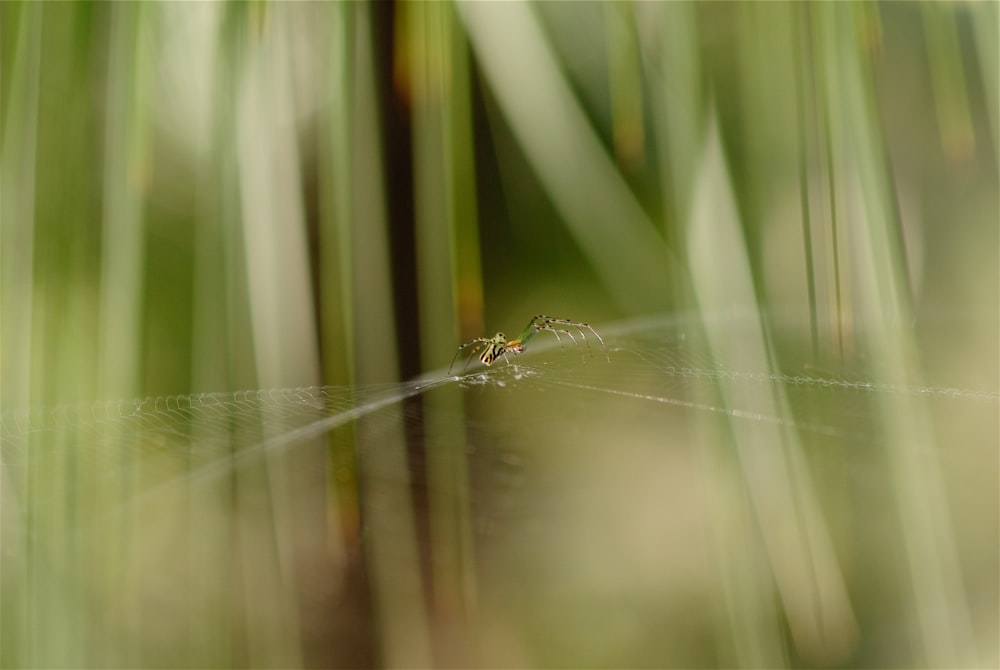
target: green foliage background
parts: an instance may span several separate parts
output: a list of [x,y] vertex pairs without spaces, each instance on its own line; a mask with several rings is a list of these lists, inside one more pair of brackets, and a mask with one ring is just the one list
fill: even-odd
[[[349,3],[5,3],[0,4],[0,273],[0,410],[119,398],[317,385],[346,387],[403,380],[447,364],[459,343],[499,329],[510,333],[539,311],[595,323],[668,311],[693,315],[736,306],[759,316],[764,332],[780,333],[770,314],[792,314],[794,351],[808,350],[816,367],[836,368],[846,360],[877,361],[889,379],[902,384],[949,383],[995,392],[998,385],[998,81],[998,3]],[[242,604],[205,598],[201,615],[227,624],[194,633],[183,642],[156,636],[151,605],[105,597],[144,546],[125,530],[107,537],[106,552],[72,554],[76,568],[46,550],[74,519],[34,503],[61,499],[68,509],[79,464],[40,449],[17,488],[31,493],[17,504],[4,497],[0,661],[4,667],[110,665],[278,665],[379,660],[407,665],[406,644],[372,623],[356,649],[303,639],[280,605],[260,600],[275,616],[233,614]],[[980,635],[969,654],[952,646],[962,632],[906,645],[915,664],[948,665],[997,660],[997,638]],[[335,476],[353,460],[349,437],[312,466]],[[113,506],[143,481],[120,480],[80,515]],[[42,616],[60,605],[98,612],[88,628]],[[870,646],[817,663],[893,664]],[[343,520],[358,506],[356,481],[332,497]],[[887,425],[906,425],[908,409],[883,406]],[[702,662],[721,662],[708,640]],[[989,428],[973,440],[997,446]],[[981,555],[996,568],[996,546]]]

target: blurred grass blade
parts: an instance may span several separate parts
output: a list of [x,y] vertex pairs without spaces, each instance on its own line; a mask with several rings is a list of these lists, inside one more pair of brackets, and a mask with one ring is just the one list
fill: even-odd
[[643,111],[643,92],[636,25],[633,4],[628,2],[604,2],[604,10],[607,39],[613,137],[616,161],[623,171],[634,173],[642,169],[645,162],[645,127]]
[[941,143],[945,155],[955,162],[971,159],[975,155],[976,139],[969,107],[968,93],[956,20],[957,6],[952,4],[921,2],[924,32],[927,42],[927,52],[930,75]]
[[[358,343],[355,338],[356,317],[355,310],[366,303],[355,299],[358,286],[366,269],[355,264],[355,234],[367,229],[378,231],[385,223],[376,217],[369,226],[362,226],[356,218],[356,202],[355,163],[360,152],[355,149],[355,136],[358,119],[358,88],[365,83],[357,78],[358,52],[356,45],[356,6],[352,3],[333,3],[328,8],[328,44],[330,109],[326,119],[326,141],[319,152],[320,174],[331,185],[323,200],[319,235],[320,239],[319,288],[324,378],[337,383],[357,384],[356,363]],[[395,363],[390,349],[382,359],[384,363]],[[372,286],[380,294],[386,290],[386,286]],[[368,373],[391,371],[376,368]],[[356,140],[363,146],[368,137]]]
[[[14,45],[10,56],[0,62],[4,73],[0,97],[0,260],[0,397],[0,413],[14,408],[28,406],[32,387],[33,310],[36,290],[34,282],[36,172],[38,160],[39,95],[43,6],[39,2],[19,5],[0,4],[0,46]],[[29,529],[26,501],[15,492],[28,490],[27,468],[19,471],[4,466],[5,456],[0,452],[0,641],[0,667],[11,668],[25,665],[34,658],[31,647],[31,610],[30,569],[27,547]]]
[[[255,358],[259,384],[267,388],[316,384],[320,377],[300,172],[301,164],[297,138],[299,117],[292,85],[295,5],[274,5],[255,16],[260,22],[256,33],[251,27],[240,80],[236,126],[242,217]],[[293,461],[267,457],[265,467],[241,471],[238,491],[257,491],[256,500],[241,494],[237,500],[243,531],[243,593],[248,602],[248,651],[251,664],[301,665],[303,649],[298,635],[301,613],[297,596],[308,555],[302,551],[314,536],[326,533],[325,503],[300,494],[299,482],[307,480],[311,473],[326,471],[325,453],[314,448]],[[273,544],[267,545],[259,533],[273,532]],[[262,498],[269,504],[265,510],[257,510]],[[267,552],[253,549],[268,545]]]
[[[865,5],[822,5],[829,63],[836,63],[838,95],[830,96],[839,124],[835,145],[843,149],[839,161],[844,177],[838,181],[861,197],[847,230],[859,320],[865,324],[863,346],[890,383],[906,386],[922,385],[919,351],[913,332],[914,305],[906,261],[901,217],[872,83],[872,66],[865,37],[873,34],[872,17],[864,13]],[[974,640],[941,465],[936,457],[935,432],[925,398],[912,395],[889,394],[879,397],[879,419],[883,426],[903,537],[913,615],[914,639],[919,639],[924,663],[937,667],[976,665],[978,650]]]
[[364,495],[362,499],[362,514],[365,521],[365,555],[370,575],[379,652],[381,663],[390,668],[417,667],[432,667],[433,660],[427,602],[419,569],[420,559],[415,529],[416,523],[409,487],[400,483],[408,483],[411,476],[407,468],[405,428],[397,417],[388,426],[382,417],[363,416],[357,423],[358,441],[363,444],[377,443],[379,448],[371,450],[361,461],[366,477]]
[[518,142],[588,260],[619,305],[628,310],[641,312],[661,310],[668,304],[671,256],[661,237],[600,143],[564,77],[531,5],[516,3],[465,3],[457,5],[480,65]]
[[[468,231],[478,223],[475,196],[475,168],[473,159],[467,50],[451,3],[417,3],[406,6],[406,26],[412,88],[418,291],[420,305],[422,360],[425,368],[446,362],[454,355],[456,308],[474,308],[462,321],[480,323],[482,302],[478,241]],[[429,393],[422,402],[425,422],[420,448],[437,445],[434,452],[422,454],[427,470],[429,519],[431,608],[436,625],[435,653],[439,663],[467,666],[472,660],[464,655],[462,640],[473,634],[467,627],[475,618],[476,581],[470,510],[461,502],[470,499],[464,431],[452,418],[461,414],[462,400],[456,388]]]
[[236,118],[245,247],[259,384],[268,389],[316,383],[318,379],[318,350],[314,335],[308,255],[301,187],[300,160],[297,139],[298,120],[292,85],[289,21],[295,5],[276,5],[264,16],[260,36],[250,39],[244,63]]
[[[184,29],[173,33],[187,38],[173,50],[163,49],[174,58],[173,66],[184,73],[189,91],[206,90],[212,93],[172,102],[193,104],[193,118],[203,120],[204,139],[195,151],[205,151],[204,160],[197,161],[195,179],[200,186],[196,203],[197,222],[193,237],[191,328],[191,387],[197,389],[250,388],[258,386],[250,323],[246,259],[242,242],[237,143],[233,130],[246,29],[245,6],[205,4],[192,11],[190,7],[158,5],[161,22],[180,22]],[[226,668],[249,656],[246,646],[240,644],[250,622],[231,604],[244,596],[238,579],[218,579],[218,573],[231,571],[242,555],[235,518],[240,510],[238,489],[249,480],[233,473],[217,486],[191,484],[186,503],[191,512],[188,533],[199,541],[189,543],[187,555],[191,591],[190,610],[202,616],[203,624],[191,627],[187,645],[174,648],[178,657]],[[217,464],[222,455],[207,450],[194,453],[187,465],[192,473]],[[193,422],[190,439],[194,445],[219,439],[214,426]],[[230,453],[239,449],[241,435],[235,426],[224,444]],[[173,120],[181,116],[164,101],[156,109]],[[200,71],[198,63],[211,63],[207,71]]]
[[101,397],[132,397],[140,394],[141,326],[145,285],[143,273],[145,248],[144,201],[150,180],[150,62],[151,52],[150,13],[153,8],[125,3],[112,7],[104,154],[104,218],[102,226],[101,320],[100,327],[99,393]]
[[[370,4],[332,3],[323,7],[329,13],[330,111],[327,121],[328,143],[321,152],[321,173],[332,186],[324,203],[321,225],[321,287],[325,376],[339,383],[366,384],[384,383],[398,378],[389,245],[374,71],[374,49],[371,39],[372,10]],[[366,418],[330,435],[331,457],[326,483],[339,510],[342,536],[348,544],[345,559],[361,551],[368,567],[360,574],[368,577],[371,594],[355,606],[362,610],[372,606],[380,660],[390,667],[429,665],[431,658],[426,596],[420,578],[416,522],[410,500],[406,434],[401,423]],[[350,633],[366,623],[349,620],[358,613],[352,612],[334,623],[343,643],[358,643]],[[331,655],[337,663],[368,652],[363,648]],[[358,453],[359,446],[375,438],[380,444],[369,457]],[[360,587],[343,582],[341,598]]]
[[993,2],[969,3],[965,8],[969,13],[975,36],[975,43],[978,56],[977,63],[993,143],[994,155],[1000,154],[1000,4]]
[[[797,436],[771,421],[733,427],[732,433],[743,476],[797,653],[822,663],[836,663],[852,656],[858,637],[857,626],[833,545]],[[728,361],[741,370],[769,370],[774,357],[762,322],[753,323],[756,299],[746,248],[717,128],[710,124],[703,161],[698,173],[689,234],[689,255],[692,279],[700,310],[706,316],[705,329],[708,348],[715,359]],[[790,417],[787,401],[779,387],[773,394],[721,381],[720,390],[726,406],[770,417]],[[739,658],[740,665],[771,665],[781,660],[770,655]],[[749,314],[753,325],[744,330],[734,329],[724,318]],[[763,604],[748,603],[758,609]]]
[[4,40],[14,43],[13,57],[5,62],[5,97],[0,102],[0,131],[2,139],[0,169],[0,279],[2,309],[0,313],[0,361],[4,369],[0,388],[0,408],[24,407],[29,402],[34,288],[33,282],[36,180],[39,112],[39,74],[42,51],[41,37],[43,4],[0,5]]
[[[655,27],[637,31],[646,62],[644,74],[649,80],[649,104],[652,110],[650,120],[656,141],[660,184],[660,196],[663,202],[663,228],[667,245],[679,259],[686,259],[685,228],[687,224],[695,174],[692,166],[697,164],[703,148],[704,108],[702,87],[704,76],[700,53],[697,5],[691,1],[635,4],[636,20],[643,27]],[[688,306],[689,278],[682,268],[675,268],[671,280],[674,302],[681,306]]]
[[[150,150],[151,138],[151,15],[155,7],[124,3],[110,6],[110,45],[107,63],[106,109],[104,123],[103,210],[101,250],[99,342],[97,384],[99,397],[135,397],[141,395],[141,375],[144,353],[142,331],[146,292],[144,271],[147,244],[144,205],[151,178]],[[130,555],[136,551],[134,519],[127,515],[108,537],[107,545],[79,560],[91,572],[93,585],[103,593],[124,593]],[[130,458],[127,448],[102,450],[96,458],[98,470],[118,471],[121,475],[109,479],[93,498],[80,501],[81,515],[87,517],[124,505],[142,483],[119,466]],[[109,652],[123,659],[138,658],[137,645],[111,625],[99,634]],[[139,618],[135,607],[129,609],[129,616]]]
[[810,94],[813,90],[813,61],[811,52],[812,44],[808,11],[808,6],[802,6],[795,14],[798,36],[793,46],[796,56],[796,60],[800,65],[795,78],[796,107],[798,115],[798,133],[799,191],[803,238],[803,255],[805,263],[811,347],[814,359],[819,357],[819,339],[818,306],[816,283],[815,244],[812,239],[814,224],[812,220],[810,190],[810,137],[813,129],[810,120],[816,117],[814,108],[807,104],[815,98],[805,92],[808,86]]

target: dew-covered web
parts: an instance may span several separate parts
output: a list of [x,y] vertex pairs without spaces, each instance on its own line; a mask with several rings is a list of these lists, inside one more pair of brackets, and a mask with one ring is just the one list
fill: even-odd
[[[530,353],[499,360],[491,369],[476,362],[459,375],[447,376],[444,368],[408,383],[351,386],[327,386],[217,392],[101,401],[52,407],[14,409],[0,414],[0,434],[5,462],[16,461],[33,438],[55,435],[81,449],[115,440],[160,451],[175,446],[186,454],[211,453],[224,446],[235,449],[284,447],[331,430],[444,385],[509,387],[514,385],[565,388],[728,415],[751,421],[771,421],[838,434],[856,416],[855,412],[873,396],[887,394],[944,399],[976,406],[995,406],[1000,397],[997,389],[969,388],[958,385],[908,385],[879,380],[877,365],[852,374],[850,365],[841,374],[817,369],[806,361],[796,370],[734,369],[724,360],[688,346],[686,333],[674,323],[646,319],[602,330],[613,359],[608,365],[596,340],[577,334],[577,341],[535,339]],[[790,417],[766,416],[710,401],[717,384],[745,385],[765,391],[779,386],[792,396],[837,395],[845,403],[832,414],[846,414],[840,425],[808,426]]]
[[368,415],[386,414],[385,422],[398,421],[404,409],[404,402],[443,382],[439,380],[349,387],[326,386],[217,392],[102,401],[60,406],[13,410],[0,416],[0,445],[8,496],[17,491],[30,462],[69,464],[65,487],[53,487],[53,492],[83,495],[88,490],[131,479],[141,470],[144,484],[119,499],[124,506],[167,490],[234,476],[242,468],[251,467],[286,450],[298,447],[322,448],[322,438]]
[[[549,363],[560,368],[573,368],[570,374],[548,374],[550,368],[540,368],[546,374],[528,375],[529,382],[619,397],[641,403],[656,403],[699,413],[720,414],[739,421],[773,423],[799,431],[863,442],[878,441],[878,434],[867,424],[881,397],[925,398],[934,402],[952,401],[951,407],[971,406],[986,410],[996,407],[1000,397],[995,389],[926,383],[912,384],[890,381],[892,375],[876,362],[843,362],[823,368],[816,365],[805,351],[787,361],[760,359],[754,367],[742,367],[691,343],[690,333],[676,322],[643,320],[610,329],[613,345],[614,365],[572,366],[573,359]],[[756,402],[726,403],[720,396],[720,387],[744,389],[743,398],[784,396],[788,400],[791,412],[763,411]],[[735,331],[748,327],[746,323],[733,322],[725,327]]]
[[[6,550],[48,566],[54,578],[80,579],[81,555],[100,573],[105,545],[115,565],[138,575],[138,583],[105,581],[78,603],[81,611],[140,591],[145,599],[194,617],[205,607],[234,612],[284,594],[278,614],[295,617],[290,639],[341,640],[339,649],[382,645],[395,625],[408,631],[429,612],[465,610],[500,637],[481,640],[479,656],[506,666],[589,663],[606,651],[609,665],[662,665],[663,644],[672,650],[670,665],[699,665],[719,661],[693,639],[751,634],[760,617],[781,623],[752,634],[785,636],[793,657],[830,663],[857,654],[859,631],[886,626],[915,603],[947,612],[953,627],[932,633],[930,645],[991,649],[982,629],[996,623],[995,512],[981,513],[995,499],[998,390],[957,375],[953,379],[905,381],[863,356],[818,364],[805,337],[776,333],[804,346],[780,346],[763,358],[712,351],[702,322],[682,319],[648,319],[599,327],[611,361],[589,332],[574,339],[539,334],[523,354],[450,376],[442,369],[400,384],[221,392],[7,411],[0,419],[0,461]],[[195,662],[199,651],[180,619],[157,630],[174,663]],[[205,591],[193,602],[175,584],[212,582],[236,564],[244,580],[241,587]],[[899,604],[868,612],[864,590],[890,576],[898,579]],[[229,629],[250,637],[269,625],[249,616],[232,618]],[[737,344],[753,334],[754,323],[734,320],[723,325]],[[162,578],[158,561],[177,554],[182,577]],[[333,613],[372,614],[382,612],[367,625],[348,626]],[[598,612],[627,616],[628,626],[607,629]],[[125,619],[101,623],[97,636],[129,626]],[[959,593],[926,584],[970,583]],[[371,586],[360,595],[351,585],[360,579]],[[719,631],[718,609],[732,614]],[[46,528],[29,542],[27,528]],[[422,595],[412,609],[414,582]],[[140,655],[160,652],[140,645]]]
[[[460,426],[460,432],[444,432],[448,439],[462,439],[463,451],[473,473],[501,465],[507,482],[512,464],[519,468],[548,445],[533,441],[532,434],[545,435],[578,447],[603,439],[582,434],[578,414],[587,408],[634,407],[620,425],[603,424],[627,441],[631,430],[655,427],[658,421],[681,422],[722,419],[742,424],[770,424],[805,438],[806,444],[842,449],[870,449],[886,439],[879,402],[886,397],[918,398],[941,416],[995,417],[1000,396],[996,389],[961,385],[961,379],[947,384],[903,384],[883,379],[878,364],[854,361],[835,371],[813,365],[807,355],[783,365],[773,360],[761,360],[759,367],[743,368],[692,344],[694,332],[683,319],[643,319],[601,328],[611,362],[596,339],[584,332],[572,338],[536,337],[525,354],[500,359],[489,369],[476,361],[458,375],[448,375],[443,368],[410,382],[349,387],[329,386],[202,393],[11,410],[0,416],[0,454],[9,496],[17,492],[30,460],[71,462],[66,484],[74,492],[129,476],[129,470],[143,469],[145,483],[179,485],[231,476],[237,469],[286,450],[324,446],[315,441],[366,419],[368,429],[350,438],[361,460],[359,477],[365,478],[363,455],[380,450],[385,435],[376,428],[395,426],[406,449],[419,451],[420,458],[408,460],[409,478],[421,481],[440,439],[423,425],[428,417]],[[433,403],[435,392],[460,390],[466,401],[463,405]],[[742,402],[733,402],[722,389],[735,387]],[[149,495],[142,487],[129,490],[132,496]],[[961,449],[947,451],[950,457],[962,457]],[[946,440],[954,424],[941,427]],[[735,322],[727,328],[742,329],[747,324]],[[430,407],[419,402],[430,395]]]
[[0,419],[0,434],[7,463],[27,457],[26,450],[33,439],[48,439],[82,451],[114,445],[129,445],[139,451],[165,452],[174,449],[178,458],[240,454],[284,447],[331,430],[420,393],[433,384],[403,383],[350,387],[326,386],[202,393],[118,400],[8,411]]

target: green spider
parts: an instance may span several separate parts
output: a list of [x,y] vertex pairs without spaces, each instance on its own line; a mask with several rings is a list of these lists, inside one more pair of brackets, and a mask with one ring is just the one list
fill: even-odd
[[482,337],[474,339],[460,346],[449,367],[449,375],[462,351],[471,346],[473,348],[462,370],[463,374],[477,354],[479,359],[484,365],[489,366],[502,356],[509,361],[508,354],[522,354],[528,341],[543,330],[554,333],[561,346],[562,342],[560,334],[566,335],[580,348],[578,338],[568,328],[574,328],[578,331],[577,335],[585,341],[589,351],[590,345],[584,330],[588,330],[599,340],[609,362],[610,357],[602,338],[589,324],[539,314],[533,317],[517,338],[510,340],[502,333],[498,333],[491,338]]

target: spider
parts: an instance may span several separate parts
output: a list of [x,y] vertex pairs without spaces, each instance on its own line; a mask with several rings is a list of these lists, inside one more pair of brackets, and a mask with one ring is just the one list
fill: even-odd
[[584,330],[589,330],[599,341],[610,363],[610,358],[602,338],[589,324],[539,314],[533,317],[517,338],[509,340],[500,332],[490,338],[482,337],[474,339],[460,346],[449,367],[449,375],[462,351],[471,346],[473,348],[462,370],[463,374],[477,353],[479,359],[484,365],[489,366],[502,356],[509,361],[508,354],[522,354],[528,341],[542,331],[552,332],[562,346],[561,334],[567,335],[579,348],[579,340],[569,328],[577,329],[577,335],[585,341],[589,351],[590,345]]

